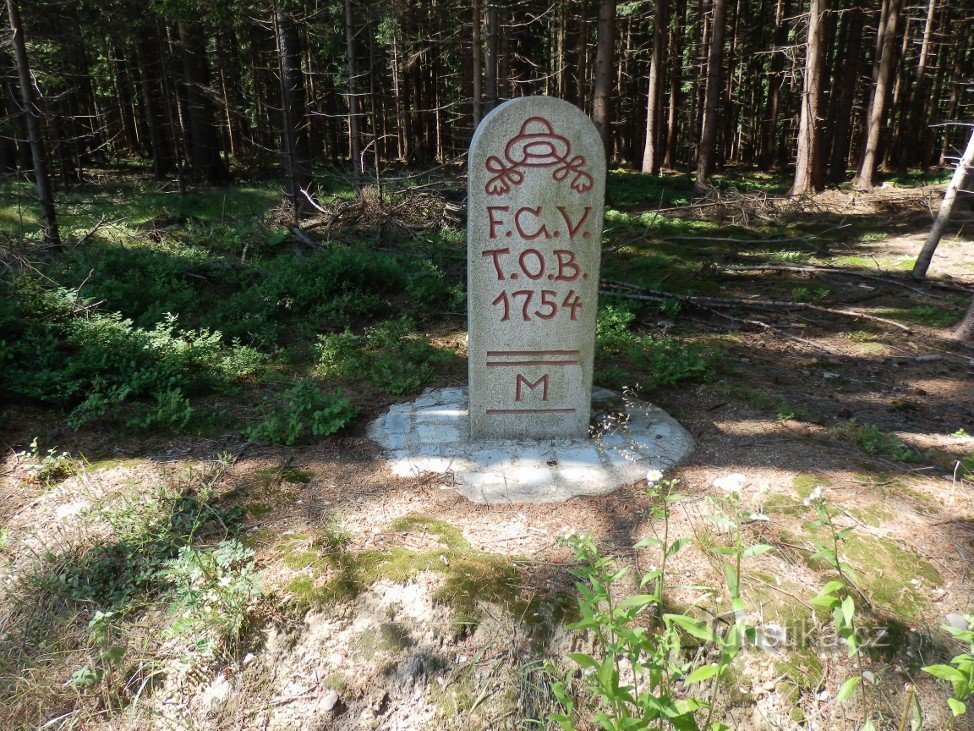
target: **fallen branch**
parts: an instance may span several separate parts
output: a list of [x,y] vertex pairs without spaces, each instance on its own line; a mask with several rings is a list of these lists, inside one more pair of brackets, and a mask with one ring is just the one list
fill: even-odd
[[[893,277],[833,267],[805,265],[749,265],[735,266],[721,269],[726,272],[765,271],[788,271],[814,273],[826,273],[878,281],[898,286],[917,293],[932,297],[938,297],[924,290],[901,281]],[[931,286],[960,291],[970,294],[973,291],[960,285],[954,285],[925,280]]]
[[298,241],[307,246],[314,249],[319,248],[319,245],[297,226],[289,226],[289,231],[293,234]]
[[763,239],[757,238],[748,240],[729,237],[691,236],[671,236],[660,239],[667,242],[682,241],[697,241],[722,242],[748,244],[787,243],[805,241],[813,237],[808,236],[780,238],[774,239]]
[[96,224],[77,241],[75,245],[78,246],[82,245],[88,241],[102,226],[106,220],[106,216],[102,215]]
[[896,321],[855,310],[826,307],[809,303],[791,302],[771,300],[748,300],[740,298],[691,296],[644,288],[631,283],[615,280],[602,280],[605,283],[641,293],[637,294],[628,294],[606,291],[604,294],[639,300],[656,301],[674,300],[688,305],[706,308],[717,308],[740,307],[765,310],[790,310],[801,309],[871,320],[895,327],[905,332],[912,332],[911,328]]

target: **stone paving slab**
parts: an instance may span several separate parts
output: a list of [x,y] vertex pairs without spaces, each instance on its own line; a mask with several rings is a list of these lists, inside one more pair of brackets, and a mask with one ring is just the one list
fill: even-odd
[[387,413],[370,423],[366,434],[385,449],[390,468],[397,476],[416,476],[427,473],[449,476],[458,492],[473,502],[482,504],[562,502],[576,496],[605,494],[644,478],[647,471],[672,468],[688,456],[695,446],[691,435],[669,415],[652,404],[604,389],[593,390],[591,439],[501,441],[470,441],[466,388],[429,389],[414,401],[392,406]]

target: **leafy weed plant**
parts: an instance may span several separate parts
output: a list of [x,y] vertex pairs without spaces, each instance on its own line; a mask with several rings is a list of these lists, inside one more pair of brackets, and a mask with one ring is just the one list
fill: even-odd
[[850,440],[868,454],[886,456],[902,462],[916,462],[925,458],[926,454],[907,445],[895,436],[884,432],[875,425],[869,424],[862,424],[854,419],[833,428],[833,434],[837,437]]
[[846,645],[849,657],[855,659],[857,673],[845,680],[836,696],[837,702],[842,703],[848,699],[860,683],[865,681],[862,696],[862,709],[863,731],[874,731],[869,698],[864,688],[873,686],[876,677],[866,667],[857,619],[857,610],[855,595],[861,595],[857,586],[857,575],[851,566],[843,560],[842,543],[852,531],[853,527],[839,528],[835,522],[836,512],[822,496],[822,488],[817,488],[804,500],[805,504],[814,510],[816,517],[811,523],[812,527],[824,528],[827,533],[827,543],[813,542],[816,549],[811,558],[825,561],[836,573],[837,578],[826,583],[811,601],[813,605],[826,608],[831,612],[832,622],[839,637]]
[[[649,474],[649,495],[657,500],[653,516],[662,528],[662,536],[646,538],[635,547],[659,550],[662,562],[640,578],[639,587],[652,586],[652,592],[616,598],[617,586],[627,573],[627,567],[619,568],[611,557],[601,555],[592,537],[572,534],[563,539],[573,550],[579,566],[572,572],[578,579],[580,620],[568,628],[588,632],[594,643],[594,654],[572,653],[568,656],[582,670],[579,678],[574,670],[560,675],[549,664],[553,692],[563,708],[549,718],[565,731],[573,730],[592,705],[592,719],[605,731],[658,728],[723,730],[729,727],[711,718],[719,679],[724,676],[747,638],[753,638],[753,630],[743,622],[743,605],[739,597],[734,600],[735,619],[723,634],[688,613],[665,613],[667,562],[687,544],[689,538],[670,540],[669,521],[671,505],[681,497],[674,492],[677,481],[661,481],[661,474]],[[709,692],[699,696],[691,692],[691,687],[710,682]],[[700,651],[690,657],[685,637]],[[717,657],[704,663],[707,650],[713,650]],[[582,692],[572,693],[573,685]]]
[[79,461],[66,451],[57,452],[57,447],[50,448],[42,455],[38,442],[39,437],[34,437],[29,449],[17,453],[17,457],[30,463],[31,467],[31,479],[38,481],[49,487],[74,475],[79,470]]
[[235,539],[221,541],[214,549],[200,549],[191,545],[183,545],[176,556],[165,563],[159,575],[170,585],[170,611],[178,617],[169,630],[172,634],[191,638],[191,653],[195,655],[211,656],[227,644],[234,645],[238,643],[246,620],[253,611],[260,594],[257,571],[253,559],[253,552]]
[[257,441],[292,445],[310,435],[321,437],[334,434],[349,424],[358,413],[358,408],[352,405],[350,399],[344,397],[336,390],[330,393],[323,391],[311,380],[300,380],[288,389],[279,400],[265,399],[262,418],[247,431],[248,438]]
[[936,677],[950,682],[954,693],[947,701],[948,706],[956,718],[968,712],[967,704],[974,696],[974,615],[967,614],[964,618],[969,626],[965,629],[948,626],[943,628],[968,646],[967,650],[952,658],[948,664],[933,665],[924,667],[924,671]]
[[638,382],[641,389],[650,391],[671,386],[683,381],[705,381],[712,378],[716,357],[701,346],[685,343],[668,336],[653,336],[632,332],[631,326],[636,316],[632,310],[622,305],[608,304],[600,308],[596,326],[596,343],[598,364],[597,380],[604,385],[616,388]]

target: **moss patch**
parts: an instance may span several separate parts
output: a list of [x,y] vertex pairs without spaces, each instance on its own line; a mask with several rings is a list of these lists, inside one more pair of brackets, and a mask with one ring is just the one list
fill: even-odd
[[510,557],[473,550],[456,527],[444,521],[419,515],[409,515],[394,521],[390,528],[398,532],[422,532],[435,536],[444,548],[417,552],[400,546],[377,550],[349,551],[345,543],[336,543],[302,534],[291,534],[283,537],[276,547],[283,563],[292,570],[304,574],[291,580],[286,587],[299,607],[308,608],[351,598],[380,579],[404,584],[425,570],[442,574],[445,580],[434,596],[435,600],[451,607],[461,625],[475,624],[479,618],[478,604],[484,602],[499,605],[537,630],[536,639],[541,640],[573,610],[574,602],[569,595],[561,593],[538,593],[525,590],[519,561]]
[[[942,586],[943,577],[934,566],[889,538],[858,535],[854,533],[848,536],[840,548],[840,554],[843,560],[852,566],[858,576],[860,588],[878,610],[889,613],[906,624],[911,622],[927,607],[927,600],[921,592],[922,588]],[[826,537],[821,530],[806,526],[805,538],[825,543]],[[807,553],[804,558],[809,566],[817,570],[829,570],[829,566],[820,559],[813,559]]]
[[393,622],[384,622],[377,630],[369,629],[356,636],[353,641],[354,646],[366,659],[370,660],[380,653],[396,654],[415,645],[415,641],[407,627],[401,623]]
[[806,718],[800,704],[802,696],[816,691],[821,684],[824,676],[821,662],[812,649],[802,649],[788,653],[787,658],[774,663],[775,673],[783,677],[781,689],[787,705],[791,706],[790,719],[801,724]]
[[831,480],[822,476],[811,474],[800,474],[793,479],[791,486],[794,492],[802,499],[806,498],[813,492],[816,487],[828,488],[832,486]]
[[891,509],[884,505],[878,504],[872,504],[862,507],[850,508],[848,512],[865,525],[878,527],[895,517],[895,512]]
[[239,539],[242,544],[250,548],[255,549],[262,548],[271,545],[274,541],[277,535],[275,531],[266,528],[262,528],[255,531],[249,532],[241,536]]
[[256,471],[255,474],[259,481],[266,485],[283,483],[298,484],[307,484],[313,479],[314,475],[312,472],[291,467],[282,469],[278,467],[265,467]]
[[390,526],[392,530],[402,533],[418,533],[430,535],[435,537],[448,548],[454,550],[461,550],[469,548],[469,544],[463,537],[459,529],[445,521],[414,513],[396,519]]
[[265,503],[255,502],[254,503],[250,503],[245,506],[245,510],[248,516],[259,519],[269,514],[273,509]]
[[763,506],[763,511],[768,514],[787,515],[801,515],[806,509],[803,503],[787,496],[778,494],[768,497],[764,502]]

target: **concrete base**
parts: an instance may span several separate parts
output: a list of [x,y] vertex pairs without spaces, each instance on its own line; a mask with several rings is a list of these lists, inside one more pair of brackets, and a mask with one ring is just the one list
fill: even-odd
[[688,456],[695,445],[690,434],[672,418],[654,405],[604,389],[596,389],[592,396],[592,438],[575,440],[470,441],[466,389],[449,388],[427,391],[414,401],[395,405],[368,426],[368,435],[386,449],[391,469],[397,476],[417,476],[428,472],[449,476],[458,492],[473,502],[482,504],[562,502],[577,496],[606,494],[622,486],[645,478],[647,471],[671,468]]

